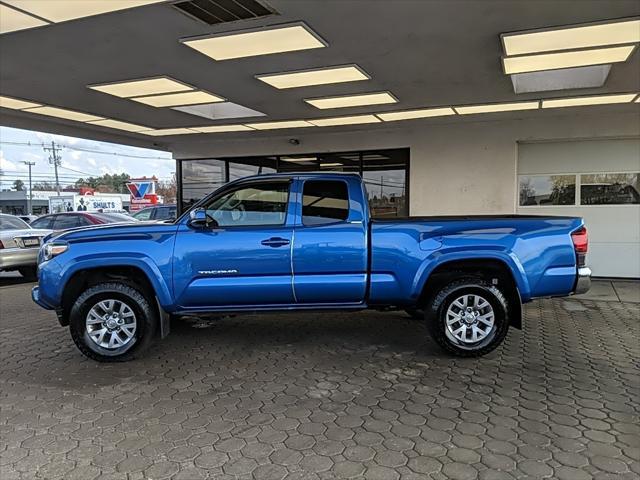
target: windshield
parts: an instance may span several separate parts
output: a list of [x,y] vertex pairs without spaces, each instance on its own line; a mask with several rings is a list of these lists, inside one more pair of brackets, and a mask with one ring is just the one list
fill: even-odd
[[108,223],[125,222],[134,222],[137,220],[129,216],[124,214],[116,213],[92,213],[92,217],[93,216],[102,220]]
[[10,216],[0,215],[0,230],[4,231],[7,230],[11,230],[30,229],[31,227],[25,222],[19,218]]

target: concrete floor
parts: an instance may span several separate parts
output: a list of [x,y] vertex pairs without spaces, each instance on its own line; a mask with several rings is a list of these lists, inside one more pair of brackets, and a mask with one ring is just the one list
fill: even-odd
[[398,313],[243,315],[216,323],[174,321],[170,337],[154,345],[145,358],[124,364],[97,364],[82,357],[73,345],[67,330],[59,326],[53,313],[37,308],[29,299],[30,284],[4,279],[0,288],[0,479],[154,479],[305,480],[354,478],[370,480],[431,479],[608,479],[637,480],[640,474],[640,377],[636,360],[640,357],[640,304],[619,302],[620,288],[614,302],[573,298],[536,301],[526,306],[524,331],[511,330],[503,347],[481,359],[456,359],[443,354],[429,338],[424,326]]
[[640,303],[640,281],[636,280],[621,280],[599,279],[594,279],[590,291],[583,295],[574,297],[591,300],[614,301]]

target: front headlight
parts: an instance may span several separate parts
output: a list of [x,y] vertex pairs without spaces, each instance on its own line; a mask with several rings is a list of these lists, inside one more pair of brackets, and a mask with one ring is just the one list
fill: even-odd
[[69,248],[68,244],[56,243],[46,243],[43,248],[43,260],[47,261],[65,252]]

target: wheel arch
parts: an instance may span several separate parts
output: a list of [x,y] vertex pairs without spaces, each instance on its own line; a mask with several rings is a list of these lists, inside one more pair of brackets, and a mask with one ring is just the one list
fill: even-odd
[[58,316],[62,325],[68,325],[71,308],[81,292],[97,284],[116,281],[127,285],[139,291],[145,296],[149,303],[157,309],[161,337],[164,338],[169,332],[169,316],[164,309],[159,298],[159,292],[150,275],[141,266],[128,264],[115,264],[104,266],[96,266],[85,268],[77,268],[69,276],[62,289],[61,311]]
[[503,260],[496,258],[473,258],[471,259],[460,259],[441,262],[431,270],[425,279],[419,294],[418,305],[422,308],[429,303],[440,287],[457,278],[468,276],[477,276],[489,281],[494,285],[498,286],[505,296],[509,306],[510,325],[518,329],[522,329],[522,301],[518,283],[513,273],[513,269]]

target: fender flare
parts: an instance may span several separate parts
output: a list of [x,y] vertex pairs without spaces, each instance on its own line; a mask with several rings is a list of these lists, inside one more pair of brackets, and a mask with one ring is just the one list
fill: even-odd
[[109,267],[135,267],[142,271],[146,276],[153,289],[159,305],[165,312],[171,309],[173,303],[170,290],[156,264],[149,258],[145,256],[106,256],[99,258],[93,256],[90,258],[81,258],[66,265],[61,271],[58,298],[62,298],[63,292],[70,279],[78,272],[82,270],[91,270]]

